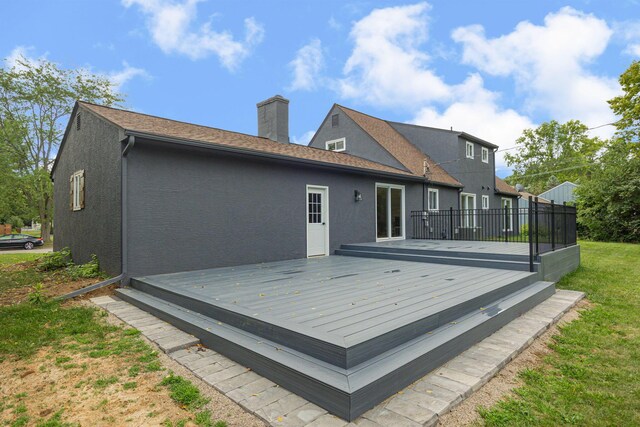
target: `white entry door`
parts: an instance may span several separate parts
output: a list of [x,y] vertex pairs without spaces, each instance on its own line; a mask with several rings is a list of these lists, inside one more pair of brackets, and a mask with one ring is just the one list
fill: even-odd
[[307,221],[307,257],[329,255],[329,215],[328,192],[328,187],[316,186],[307,186],[307,197],[306,201],[307,205],[306,213]]

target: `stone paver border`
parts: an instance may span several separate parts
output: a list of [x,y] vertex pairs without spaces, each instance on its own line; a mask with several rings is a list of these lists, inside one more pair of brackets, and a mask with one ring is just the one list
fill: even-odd
[[437,424],[438,417],[446,413],[484,385],[501,369],[572,308],[585,296],[582,292],[559,290],[556,294],[451,360],[447,363],[365,413],[355,421],[348,423],[263,377],[212,350],[197,346],[199,340],[150,314],[130,304],[111,296],[93,297],[92,302],[138,330],[172,358],[190,370],[198,377],[224,394],[251,413],[275,426],[299,427],[386,426],[431,426]]

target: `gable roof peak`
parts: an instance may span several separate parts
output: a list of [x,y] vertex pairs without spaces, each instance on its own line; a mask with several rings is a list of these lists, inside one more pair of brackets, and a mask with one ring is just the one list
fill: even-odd
[[385,120],[358,111],[341,105],[337,103],[333,105],[340,109],[366,133],[388,152],[409,171],[416,175],[423,176],[433,182],[451,186],[462,187],[462,184],[455,178],[448,173],[425,153],[409,141]]

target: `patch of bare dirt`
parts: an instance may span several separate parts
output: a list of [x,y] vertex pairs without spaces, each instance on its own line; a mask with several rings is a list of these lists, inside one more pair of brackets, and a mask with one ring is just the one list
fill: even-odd
[[[264,426],[263,422],[249,414],[225,396],[196,378],[193,374],[161,352],[158,357],[164,368],[162,371],[142,372],[130,377],[129,370],[132,363],[119,356],[94,358],[68,350],[59,350],[45,347],[34,356],[24,360],[6,360],[0,363],[0,425],[8,425],[23,417],[29,417],[29,426],[49,419],[62,410],[61,421],[88,426],[160,426],[168,419],[173,423],[187,419],[186,426],[195,426],[193,412],[181,407],[171,399],[169,390],[159,383],[171,371],[186,378],[199,387],[202,393],[212,401],[198,411],[211,410],[211,421],[224,420],[231,426]],[[111,323],[123,324],[110,314],[106,320]],[[75,301],[64,304],[93,305],[87,301]]]
[[[212,414],[212,420],[224,420],[229,426],[254,427],[264,427],[266,424],[259,418],[249,413],[222,393],[197,377],[189,370],[174,360],[158,349],[156,345],[141,335],[142,339],[157,350],[159,354],[159,360],[166,369],[190,381],[197,386],[203,395],[211,400],[204,409],[210,410]],[[127,325],[111,313],[107,313],[105,320],[110,323],[116,325]],[[75,303],[87,306],[95,307],[94,304],[88,301],[79,301]]]
[[565,314],[560,320],[537,339],[526,349],[505,366],[500,372],[479,390],[473,394],[450,412],[439,418],[439,425],[445,427],[454,427],[482,425],[481,418],[476,409],[481,406],[487,408],[491,407],[508,396],[513,396],[513,389],[524,385],[518,375],[521,370],[534,368],[541,365],[545,357],[554,351],[548,348],[554,335],[558,335],[560,327],[579,318],[581,311],[591,308],[592,304],[584,298],[572,309]]
[[[53,276],[47,278],[42,282],[43,286],[42,291],[46,296],[51,298],[60,296],[99,282],[103,279],[95,278],[72,280],[65,276],[61,277]],[[9,305],[21,303],[26,301],[28,296],[35,289],[29,286],[7,289],[0,293],[0,305]]]
[[[158,425],[167,419],[176,420],[188,417],[189,413],[179,407],[172,401],[164,387],[157,387],[165,374],[161,372],[142,373],[130,379],[122,360],[116,357],[96,359],[67,352],[52,353],[52,349],[43,349],[34,357],[27,360],[10,362],[6,361],[0,364],[0,393],[6,404],[14,407],[0,412],[0,424],[13,422],[22,415],[28,416],[31,421],[47,419],[63,409],[62,419],[67,422],[79,423],[83,425],[103,426],[126,425]],[[56,361],[66,360],[57,364]],[[130,385],[125,389],[126,382]]]

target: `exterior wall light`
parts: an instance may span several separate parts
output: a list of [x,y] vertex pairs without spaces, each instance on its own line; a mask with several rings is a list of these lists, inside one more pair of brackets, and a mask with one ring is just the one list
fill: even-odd
[[356,190],[354,192],[354,198],[355,202],[363,201],[362,200],[362,193],[360,191]]

